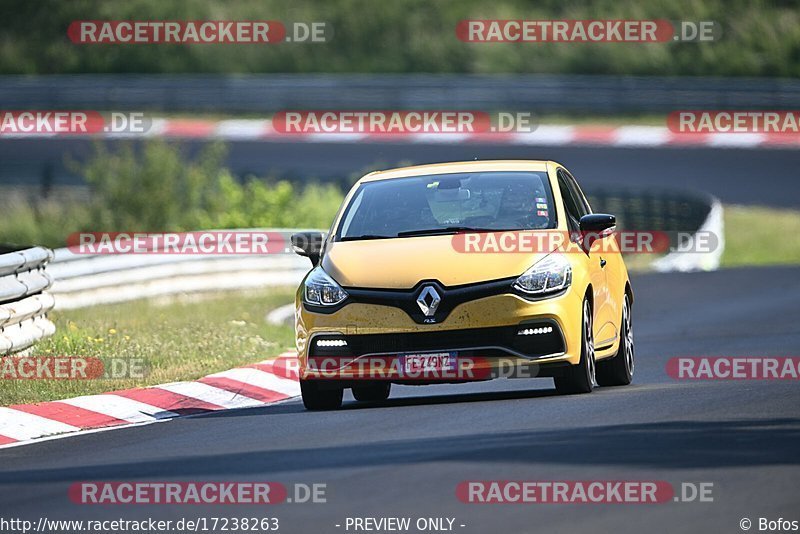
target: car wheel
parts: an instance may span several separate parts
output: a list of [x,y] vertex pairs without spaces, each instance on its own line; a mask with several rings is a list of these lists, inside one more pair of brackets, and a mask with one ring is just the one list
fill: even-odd
[[564,394],[589,393],[595,386],[595,352],[593,332],[593,317],[591,305],[586,298],[583,303],[581,356],[578,364],[570,367],[563,376],[554,378],[555,386],[559,393]]
[[343,392],[343,388],[329,386],[324,388],[314,381],[300,380],[300,384],[303,403],[306,409],[314,411],[323,410],[334,410],[340,408],[342,404]]
[[600,386],[614,386],[627,385],[631,383],[635,367],[635,350],[632,325],[632,316],[629,298],[627,293],[624,298],[621,325],[621,336],[620,345],[617,354],[609,360],[598,362],[597,369],[597,381]]
[[352,388],[353,395],[356,400],[366,402],[378,402],[387,400],[389,398],[391,389],[391,382],[378,382],[366,385],[356,386]]

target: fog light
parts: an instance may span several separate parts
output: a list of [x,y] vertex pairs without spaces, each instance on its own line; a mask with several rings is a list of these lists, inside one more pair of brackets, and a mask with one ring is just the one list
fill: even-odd
[[517,335],[537,335],[549,333],[553,332],[553,326],[545,326],[547,327],[528,328],[519,330]]
[[343,339],[321,339],[316,341],[316,347],[340,347],[347,346],[347,342]]

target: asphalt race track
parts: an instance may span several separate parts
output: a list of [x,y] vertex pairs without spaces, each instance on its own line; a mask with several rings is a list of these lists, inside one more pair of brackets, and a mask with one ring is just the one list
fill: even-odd
[[[751,381],[679,382],[666,376],[665,363],[672,356],[797,356],[800,345],[800,267],[785,267],[684,274],[651,274],[634,277],[637,373],[632,387],[598,389],[590,395],[556,397],[550,380],[507,380],[460,386],[394,388],[393,397],[382,406],[356,405],[350,398],[340,412],[308,414],[297,400],[276,406],[193,417],[142,427],[91,434],[0,451],[0,506],[10,515],[33,519],[82,519],[276,516],[283,532],[343,532],[347,516],[454,517],[457,532],[565,532],[740,532],[739,519],[750,518],[756,532],[758,517],[799,519],[797,481],[800,476],[800,396],[797,381]],[[237,506],[83,506],[70,503],[66,492],[70,482],[92,480],[270,481],[327,484],[327,504],[282,504],[272,507]],[[461,503],[454,494],[457,483],[467,480],[665,480],[677,488],[683,482],[713,482],[713,503],[541,505],[478,505]]]
[[[681,148],[672,147],[626,148],[579,146],[540,146],[469,143],[457,144],[425,144],[385,142],[328,143],[263,142],[242,140],[229,143],[228,166],[238,175],[274,176],[302,179],[313,178],[339,181],[348,183],[367,171],[403,165],[474,159],[551,159],[559,161],[572,171],[585,188],[608,184],[638,187],[668,187],[701,191],[715,194],[725,203],[754,204],[797,208],[800,196],[800,183],[793,169],[800,168],[800,151],[787,149]],[[7,139],[0,143],[0,185],[11,183],[37,185],[48,174],[54,184],[79,183],[66,169],[65,157],[80,161],[91,153],[92,140],[63,138]],[[183,139],[182,143],[190,153],[197,150],[207,141]]]

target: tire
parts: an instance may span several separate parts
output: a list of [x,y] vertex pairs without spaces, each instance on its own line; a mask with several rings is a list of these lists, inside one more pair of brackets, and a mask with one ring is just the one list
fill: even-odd
[[335,410],[341,407],[343,396],[343,388],[321,388],[315,381],[300,380],[300,384],[303,403],[306,409],[312,411]]
[[357,401],[368,402],[379,402],[387,400],[389,398],[391,389],[391,382],[377,382],[353,387],[352,390],[353,395]]
[[593,390],[595,383],[595,358],[593,328],[593,315],[591,305],[588,300],[584,298],[582,317],[581,356],[578,364],[570,367],[563,376],[554,378],[555,387],[559,394],[572,394],[589,393]]
[[617,354],[608,360],[597,363],[597,383],[602,386],[618,386],[627,385],[631,383],[635,368],[635,350],[632,325],[632,317],[630,301],[627,293],[624,297],[621,325],[621,334],[620,345]]

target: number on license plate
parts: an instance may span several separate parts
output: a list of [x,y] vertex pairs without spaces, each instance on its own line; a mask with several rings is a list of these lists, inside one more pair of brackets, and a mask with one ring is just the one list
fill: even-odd
[[451,370],[455,367],[455,353],[444,352],[442,353],[412,354],[403,355],[404,369],[405,373],[418,373],[434,371]]

